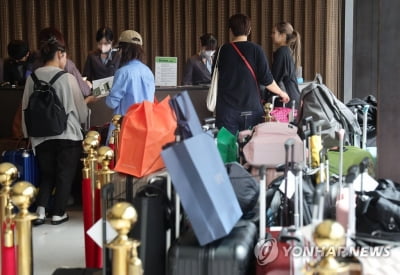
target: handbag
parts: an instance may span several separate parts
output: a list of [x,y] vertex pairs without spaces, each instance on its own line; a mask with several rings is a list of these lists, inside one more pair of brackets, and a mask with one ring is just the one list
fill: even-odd
[[374,191],[364,192],[357,192],[356,215],[356,223],[357,233],[363,233],[372,234],[375,232],[379,231],[391,233],[396,232],[400,232],[400,189],[399,184],[387,179],[378,179],[378,186]]
[[242,215],[242,211],[236,196],[224,165],[218,151],[213,137],[206,133],[202,133],[171,145],[165,148],[161,154],[171,178],[176,191],[180,196],[183,208],[186,212],[195,234],[200,244],[204,245],[228,235]]
[[218,77],[219,79],[218,64],[220,51],[222,47],[223,46],[221,46],[218,51],[215,65],[214,70],[212,76],[210,85],[206,100],[207,108],[209,111],[214,112],[215,110],[217,98],[218,86]]
[[233,162],[237,161],[238,159],[238,150],[237,137],[224,127],[223,128],[222,126],[217,135],[217,146],[221,156],[224,163]]
[[128,110],[122,121],[120,136],[119,138],[120,142],[118,150],[118,160],[115,167],[115,171],[135,176],[136,177],[142,177],[165,167],[165,166],[160,154],[163,146],[175,140],[175,130],[177,126],[176,118],[169,104],[170,97],[169,96],[160,102],[154,102],[145,101],[132,105]]

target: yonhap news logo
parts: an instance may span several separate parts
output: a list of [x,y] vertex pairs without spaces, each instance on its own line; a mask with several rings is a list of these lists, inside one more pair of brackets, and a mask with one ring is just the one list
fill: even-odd
[[278,258],[279,254],[278,244],[277,243],[276,239],[270,238],[268,239],[263,239],[259,241],[258,242],[255,247],[254,251],[257,261],[259,265],[265,265],[274,261]]
[[331,256],[344,258],[349,257],[355,257],[359,258],[368,257],[391,257],[391,248],[387,246],[367,247],[337,247],[339,248],[329,247],[323,248],[311,245],[306,246],[298,245],[284,245],[278,246],[277,239],[269,238],[258,241],[254,249],[255,256],[259,265],[266,265],[269,263],[273,262],[279,257],[284,257],[286,258],[293,257],[297,258],[302,257],[310,259],[320,259],[327,256]]

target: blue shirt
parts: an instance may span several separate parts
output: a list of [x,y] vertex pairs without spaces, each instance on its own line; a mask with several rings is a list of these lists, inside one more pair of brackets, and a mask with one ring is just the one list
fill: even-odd
[[[113,85],[109,94],[106,98],[106,102],[107,106],[113,109],[115,114],[125,115],[130,106],[136,103],[140,103],[146,100],[153,102],[154,101],[155,87],[155,83],[154,76],[150,68],[138,60],[132,60],[117,70],[114,76]],[[112,132],[115,127],[111,122],[110,124],[107,140],[107,144]]]
[[139,103],[145,100],[153,102],[154,101],[155,87],[155,83],[154,76],[150,68],[138,60],[132,60],[117,70],[114,77],[113,84],[109,95],[107,96],[106,101],[107,106],[113,109],[115,114],[124,115],[132,104]]

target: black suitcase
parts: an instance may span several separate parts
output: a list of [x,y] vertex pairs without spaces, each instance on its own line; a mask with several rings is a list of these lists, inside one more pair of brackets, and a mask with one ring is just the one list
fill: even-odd
[[102,275],[102,271],[101,269],[87,268],[58,268],[51,274],[54,275]]
[[168,274],[171,275],[228,275],[246,275],[253,274],[254,261],[255,257],[253,252],[257,236],[257,227],[253,222],[245,220],[240,220],[229,235],[221,239],[202,247],[199,244],[192,230],[188,230],[181,235],[171,247],[168,254]]
[[167,217],[170,210],[170,203],[167,196],[166,185],[166,178],[161,176],[155,176],[147,184],[139,188],[131,202],[137,211],[139,219],[130,232],[128,236],[133,239],[140,240],[140,245],[138,248],[138,253],[141,260],[144,271],[144,275],[151,275],[156,274],[163,275],[165,273],[167,242],[167,231],[170,227],[168,223],[169,218]]

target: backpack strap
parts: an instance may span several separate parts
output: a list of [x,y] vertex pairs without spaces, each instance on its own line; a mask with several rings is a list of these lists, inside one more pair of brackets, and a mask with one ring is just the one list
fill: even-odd
[[39,80],[34,72],[32,72],[31,75],[31,77],[34,83],[34,85],[39,85],[40,84]]
[[[62,70],[62,71],[57,72],[51,79],[49,82],[50,85],[53,85],[59,77],[65,73],[66,73],[66,72]],[[40,85],[40,82],[38,78],[34,72],[32,72],[31,75],[32,80],[33,80],[35,85]]]
[[50,85],[53,85],[57,80],[60,76],[66,73],[63,69],[62,71],[57,72],[49,82]]

